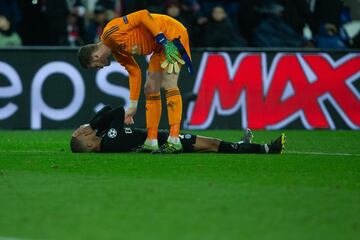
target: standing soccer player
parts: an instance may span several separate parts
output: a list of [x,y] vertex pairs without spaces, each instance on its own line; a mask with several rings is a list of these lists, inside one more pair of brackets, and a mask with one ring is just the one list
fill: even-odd
[[[146,10],[141,10],[119,18],[115,18],[108,23],[103,32],[99,43],[86,45],[80,48],[79,53],[79,60],[83,67],[88,68],[102,68],[111,64],[109,59],[111,55],[122,65],[125,67],[129,74],[130,100],[130,105],[125,114],[125,123],[130,124],[134,123],[133,118],[137,110],[138,100],[140,95],[141,83],[141,71],[137,63],[132,55],[148,55],[153,53],[149,62],[146,81],[144,86],[146,99],[146,117],[147,137],[141,149],[142,152],[148,152],[155,151],[163,153],[173,153],[182,151],[182,146],[179,137],[181,117],[182,115],[182,101],[179,89],[177,84],[181,65],[186,64],[188,71],[192,73],[192,67],[188,36],[186,28],[179,22],[169,16],[158,14],[151,14]],[[168,117],[168,121],[170,128],[170,134],[166,143],[159,148],[158,140],[158,126],[160,121],[162,109],[160,90],[161,87],[165,89]]]

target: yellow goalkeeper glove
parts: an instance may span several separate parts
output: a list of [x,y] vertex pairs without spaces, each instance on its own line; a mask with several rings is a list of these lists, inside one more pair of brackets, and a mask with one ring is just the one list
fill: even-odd
[[[180,67],[178,63],[178,62],[175,61],[174,63],[169,63],[166,59],[161,65],[162,68],[165,69],[167,68],[167,73],[171,74],[171,73],[175,72],[173,73],[178,74],[180,73]],[[185,62],[181,59],[179,59],[179,63],[184,64]]]
[[179,57],[179,53],[177,48],[172,41],[168,41],[165,37],[163,33],[161,33],[156,36],[156,40],[158,43],[163,45],[165,50],[166,60],[160,64],[163,69],[167,69],[167,73],[171,74],[172,73],[179,74],[180,70],[179,64],[177,63],[184,64],[186,63]]

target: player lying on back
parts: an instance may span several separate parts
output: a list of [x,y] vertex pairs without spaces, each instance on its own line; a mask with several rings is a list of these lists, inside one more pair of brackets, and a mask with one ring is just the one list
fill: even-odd
[[[70,145],[72,152],[98,152],[102,153],[115,152],[129,152],[134,151],[142,145],[147,136],[146,129],[124,127],[125,111],[123,107],[112,108],[109,106],[105,106],[91,119],[89,123],[81,126],[73,132],[71,139]],[[239,153],[280,153],[283,151],[285,142],[285,134],[281,134],[278,138],[272,141],[268,144],[261,144],[251,143],[253,135],[249,129],[247,129],[241,142],[227,142],[219,139],[191,134],[181,134],[179,135],[183,148],[180,152],[190,153],[195,152]],[[158,135],[158,141],[160,146],[166,143],[169,135],[168,131],[160,131]],[[163,153],[165,152],[156,150],[151,153]]]

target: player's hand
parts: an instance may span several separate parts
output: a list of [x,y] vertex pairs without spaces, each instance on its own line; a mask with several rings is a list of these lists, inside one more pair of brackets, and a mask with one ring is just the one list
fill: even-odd
[[167,41],[165,45],[164,44],[166,59],[169,63],[175,64],[173,63],[178,62],[180,63],[183,64],[186,63],[179,57],[179,53],[178,50],[172,41]]
[[179,63],[181,64],[185,64],[185,62],[180,58],[178,50],[174,44],[173,42],[167,42],[164,47],[165,47],[165,51],[166,59],[161,65],[162,68],[165,69],[167,68],[167,73],[171,74],[172,73],[179,74],[180,70]]
[[133,118],[136,113],[137,109],[138,108],[128,108],[125,113],[125,116],[124,123],[128,125],[133,124],[134,124],[134,122]]
[[165,51],[166,60],[160,64],[163,69],[167,69],[167,73],[171,74],[172,73],[179,74],[180,70],[179,64],[185,64],[184,60],[182,60],[179,53],[177,48],[172,41],[168,41],[162,32],[156,36],[156,41],[164,46],[164,53]]
[[84,135],[86,136],[92,134],[93,130],[94,131],[90,125],[88,124],[83,124],[85,125],[81,125],[73,134],[74,137],[76,137],[80,135]]

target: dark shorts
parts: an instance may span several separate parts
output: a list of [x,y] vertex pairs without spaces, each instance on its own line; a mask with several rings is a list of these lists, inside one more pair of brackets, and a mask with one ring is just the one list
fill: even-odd
[[183,147],[183,152],[186,153],[193,153],[194,151],[194,146],[193,146],[196,142],[196,140],[197,136],[192,134],[181,134],[179,135],[181,143]]

